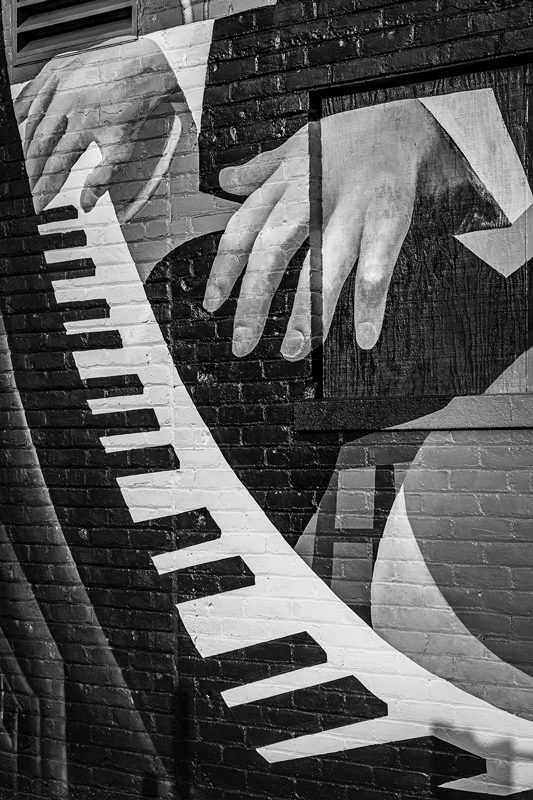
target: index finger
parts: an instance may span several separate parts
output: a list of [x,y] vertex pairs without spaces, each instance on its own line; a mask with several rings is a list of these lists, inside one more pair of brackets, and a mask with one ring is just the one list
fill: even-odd
[[251,194],[230,220],[220,241],[217,255],[213,263],[206,288],[203,306],[210,312],[216,311],[229,296],[235,283],[247,264],[256,239],[284,191],[285,185],[282,181],[270,180],[257,191]]
[[229,193],[241,196],[247,196],[255,191],[270,178],[286,157],[293,155],[302,155],[308,152],[308,131],[306,125],[283,144],[272,150],[260,154],[244,164],[233,167],[222,168],[219,178],[221,188]]

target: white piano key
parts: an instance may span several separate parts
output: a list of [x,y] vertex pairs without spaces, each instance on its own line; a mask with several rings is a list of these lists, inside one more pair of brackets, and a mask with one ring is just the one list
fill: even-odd
[[232,707],[254,702],[295,691],[312,687],[344,678],[351,677],[353,673],[330,666],[327,663],[303,668],[223,691],[222,696],[228,707]]

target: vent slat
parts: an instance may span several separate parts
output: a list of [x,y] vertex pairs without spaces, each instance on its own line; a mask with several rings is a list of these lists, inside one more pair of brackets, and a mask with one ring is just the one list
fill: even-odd
[[97,0],[94,2],[88,2],[57,10],[51,9],[44,12],[31,15],[28,19],[18,25],[19,34],[29,31],[42,29],[48,27],[84,20],[91,17],[109,13],[113,11],[131,8],[131,2],[128,0],[117,0],[113,3],[112,0]]
[[85,0],[81,2],[62,0],[19,0],[13,4],[16,11],[16,64],[30,63],[50,58],[57,54],[70,52],[89,45],[103,44],[110,39],[122,39],[126,40],[136,37],[137,30],[136,0]]
[[120,22],[111,24],[96,26],[84,31],[83,33],[76,31],[66,34],[62,34],[61,37],[53,36],[35,40],[25,45],[21,54],[25,57],[33,56],[25,60],[38,60],[39,55],[47,57],[59,52],[66,52],[77,47],[115,37],[124,34],[124,25]]
[[[41,5],[43,4],[43,0],[18,0],[17,5],[17,9],[23,8],[34,5]],[[53,8],[54,3],[50,1],[50,7]]]

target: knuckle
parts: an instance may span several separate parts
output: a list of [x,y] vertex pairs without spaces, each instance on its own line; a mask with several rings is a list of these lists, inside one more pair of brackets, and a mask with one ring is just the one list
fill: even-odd
[[377,291],[385,288],[388,282],[389,277],[386,265],[381,262],[372,262],[364,264],[360,277],[360,285],[363,290]]

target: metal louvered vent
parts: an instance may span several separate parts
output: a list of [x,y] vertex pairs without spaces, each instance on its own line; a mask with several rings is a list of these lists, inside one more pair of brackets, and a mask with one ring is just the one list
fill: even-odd
[[59,53],[77,49],[78,47],[96,43],[115,37],[131,37],[136,35],[136,0],[13,0],[16,32],[15,54],[17,64],[41,60]]

